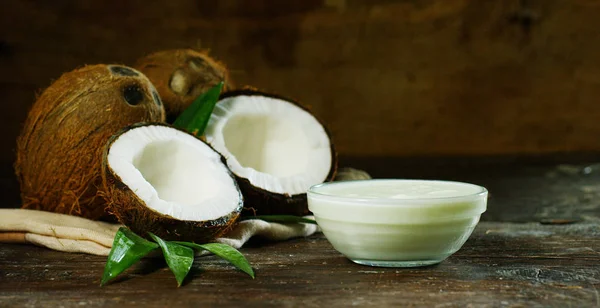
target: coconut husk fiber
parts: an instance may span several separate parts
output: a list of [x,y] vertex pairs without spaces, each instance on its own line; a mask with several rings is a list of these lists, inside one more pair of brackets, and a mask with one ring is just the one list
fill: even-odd
[[164,120],[164,109],[156,90],[147,78],[139,72],[123,66],[102,64],[86,66],[64,74],[41,94],[29,112],[21,133],[17,141],[17,158],[15,166],[16,174],[20,184],[23,208],[49,211],[80,216],[95,220],[106,217],[102,192],[97,189],[101,186],[101,164],[103,148],[110,136],[124,127],[137,122]]
[[138,59],[134,67],[144,73],[156,87],[164,103],[167,116],[167,122],[171,123],[199,96],[222,81],[225,83],[225,89],[230,88],[230,80],[225,66],[210,57],[207,52],[190,49],[172,49],[153,53],[142,58]]

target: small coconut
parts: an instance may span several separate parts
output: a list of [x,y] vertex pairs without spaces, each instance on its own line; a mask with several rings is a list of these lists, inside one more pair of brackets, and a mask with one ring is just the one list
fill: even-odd
[[220,63],[213,59],[205,52],[189,49],[176,49],[157,52],[141,58],[136,62],[135,67],[146,75],[156,87],[162,99],[165,106],[167,117],[167,122],[172,123],[187,107],[191,105],[196,98],[214,86],[223,81],[226,89],[230,81],[226,68]]
[[234,178],[226,166],[223,157],[204,142],[189,133],[158,123],[136,124],[126,128],[111,138],[106,147],[103,158],[103,180],[110,212],[122,223],[138,234],[144,236],[151,232],[164,239],[203,242],[209,242],[222,235],[231,228],[242,210],[243,198]]
[[105,205],[97,190],[101,183],[101,161],[103,148],[110,136],[125,126],[142,121],[164,121],[164,110],[158,94],[148,79],[138,71],[124,66],[100,64],[87,66],[64,74],[41,94],[30,110],[17,143],[17,159],[15,164],[16,174],[20,184],[23,208],[50,211],[81,216],[92,219],[105,218]]
[[337,168],[337,155],[330,134],[323,124],[316,117],[294,100],[275,95],[248,89],[227,92],[222,95],[216,105],[205,132],[207,142],[226,158],[228,166],[237,179],[245,199],[246,214],[273,215],[279,214],[300,215],[309,214],[306,195],[307,190],[313,185],[334,179]]

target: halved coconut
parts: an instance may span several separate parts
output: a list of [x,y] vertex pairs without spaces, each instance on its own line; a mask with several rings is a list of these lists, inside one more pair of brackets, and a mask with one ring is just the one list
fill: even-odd
[[337,156],[327,130],[312,114],[295,102],[288,99],[252,90],[240,90],[223,94],[216,106],[205,132],[207,142],[225,157],[228,166],[236,177],[246,201],[245,207],[254,213],[263,215],[276,214],[304,215],[309,213],[306,200],[306,192],[310,186],[334,179],[337,166]]
[[146,236],[148,231],[168,240],[181,240],[203,242],[211,241],[231,228],[242,210],[243,198],[235,180],[227,168],[221,155],[195,136],[163,124],[151,123],[130,126],[111,138],[105,149],[103,160],[103,181],[107,192],[108,208],[121,222],[140,235]]

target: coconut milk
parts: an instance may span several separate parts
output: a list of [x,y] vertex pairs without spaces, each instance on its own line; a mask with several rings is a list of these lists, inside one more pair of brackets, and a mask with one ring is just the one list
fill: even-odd
[[486,208],[487,192],[483,187],[465,183],[438,181],[404,180],[368,180],[364,181],[343,182],[319,185],[312,187],[308,194],[309,207],[327,238],[337,250],[356,262],[365,264],[387,266],[412,266],[438,263],[459,249],[470,235]]

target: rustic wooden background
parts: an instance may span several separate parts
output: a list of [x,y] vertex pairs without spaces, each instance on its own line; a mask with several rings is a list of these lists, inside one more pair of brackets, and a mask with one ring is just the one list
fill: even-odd
[[[530,306],[591,306],[599,302],[598,237],[599,165],[531,166],[550,156],[569,163],[575,158],[600,161],[600,0],[221,0],[217,1],[181,0],[162,1],[126,0],[1,0],[0,5],[0,162],[0,207],[18,206],[18,187],[12,174],[15,139],[36,94],[64,72],[85,64],[104,63],[133,64],[138,57],[157,50],[186,47],[205,48],[228,66],[237,85],[251,85],[301,100],[330,125],[344,164],[365,168],[375,176],[436,178],[472,181],[490,188],[490,205],[473,237],[461,251],[440,266],[422,270],[361,272],[355,269],[320,236],[272,245],[267,249],[247,247],[244,251],[262,276],[253,281],[239,279],[214,258],[205,262],[209,270],[167,298],[155,289],[174,286],[171,274],[164,268],[152,274],[143,268],[130,273],[125,281],[100,290],[97,286],[103,264],[101,258],[75,256],[70,258],[34,247],[12,245],[0,250],[0,283],[0,301],[23,305],[49,302],[64,305],[132,302],[153,304],[209,302],[258,305],[283,303],[349,305],[349,301],[386,305],[466,304]],[[513,158],[526,159],[524,164],[513,165]],[[477,166],[471,167],[474,157],[482,157]],[[567,226],[552,226],[556,223],[574,223]]]
[[157,50],[184,47],[209,48],[212,55],[227,65],[237,86],[248,84],[296,98],[308,105],[331,126],[340,154],[345,157],[388,157],[466,155],[533,155],[555,153],[600,153],[600,3],[593,0],[441,0],[403,1],[384,0],[202,1],[192,0],[170,1],[61,1],[4,0],[0,12],[0,120],[4,133],[0,135],[0,163],[7,167],[13,162],[15,139],[35,94],[64,72],[85,64],[113,62],[131,64],[140,56]]

